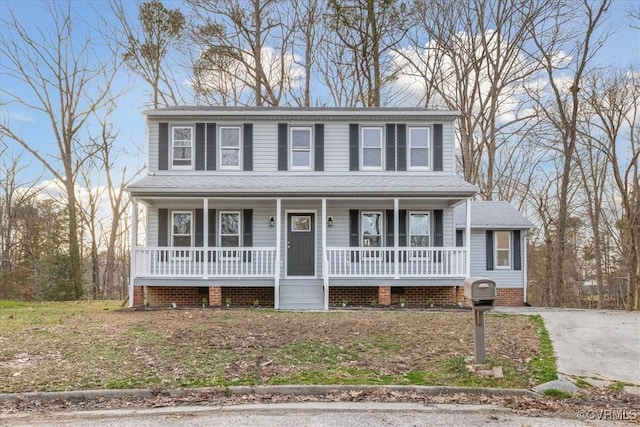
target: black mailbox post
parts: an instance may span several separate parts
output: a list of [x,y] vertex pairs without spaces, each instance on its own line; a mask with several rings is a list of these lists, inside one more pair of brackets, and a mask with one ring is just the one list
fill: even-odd
[[484,312],[492,308],[497,297],[496,282],[490,279],[479,277],[470,277],[465,280],[464,285],[464,295],[473,310],[474,316],[474,331],[475,357],[476,363],[481,364],[485,363],[485,359],[484,322]]

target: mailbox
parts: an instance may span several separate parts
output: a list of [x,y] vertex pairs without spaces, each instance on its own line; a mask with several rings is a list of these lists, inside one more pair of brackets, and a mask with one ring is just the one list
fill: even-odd
[[481,310],[482,309],[487,310],[492,308],[497,297],[496,282],[490,279],[479,277],[469,277],[464,282],[464,295],[473,308]]

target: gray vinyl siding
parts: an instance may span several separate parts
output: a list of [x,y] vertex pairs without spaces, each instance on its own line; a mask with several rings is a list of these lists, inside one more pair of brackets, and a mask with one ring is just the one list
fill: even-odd
[[278,132],[277,123],[269,122],[255,122],[253,130],[253,151],[254,159],[253,170],[256,172],[272,172],[277,171],[278,159]]
[[[346,121],[336,122],[317,122],[325,125],[324,145],[324,171],[329,172],[349,172],[349,122],[359,123],[364,126],[385,126],[379,122],[369,122],[361,120]],[[260,173],[277,171],[278,160],[277,139],[277,121],[253,121],[253,171]],[[450,174],[455,172],[455,138],[453,122],[443,122],[443,173]],[[158,172],[159,154],[159,138],[158,129],[159,119],[148,120],[148,169],[150,173]],[[405,123],[408,127],[415,126],[431,126],[436,122],[425,122],[421,121],[407,122],[398,119],[396,123]],[[290,123],[290,125],[313,126],[316,122],[300,121]],[[196,121],[174,120],[167,120],[168,123],[195,124]],[[216,122],[217,128],[226,124],[238,125],[242,122],[235,120],[231,122]],[[198,122],[212,122],[201,118]],[[185,173],[182,169],[179,173]]]
[[[496,281],[497,288],[520,288],[524,287],[524,265],[527,260],[523,259],[523,270],[503,269],[496,269],[488,271],[486,268],[486,230],[482,229],[476,229],[471,231],[471,276],[477,276],[486,277]],[[521,233],[521,244],[522,242],[524,233]]]
[[148,126],[148,172],[157,172],[159,163],[159,133],[158,122],[150,122]]

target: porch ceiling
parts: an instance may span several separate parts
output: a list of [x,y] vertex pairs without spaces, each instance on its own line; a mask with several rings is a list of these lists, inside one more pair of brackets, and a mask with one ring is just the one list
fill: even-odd
[[379,197],[427,197],[460,198],[474,196],[478,188],[455,175],[379,174],[364,174],[360,173],[342,174],[330,174],[321,172],[313,174],[259,174],[253,173],[231,174],[204,174],[200,173],[180,174],[160,174],[147,176],[129,186],[127,190],[135,197],[176,196],[211,197],[270,197],[304,196],[337,197],[370,196]]

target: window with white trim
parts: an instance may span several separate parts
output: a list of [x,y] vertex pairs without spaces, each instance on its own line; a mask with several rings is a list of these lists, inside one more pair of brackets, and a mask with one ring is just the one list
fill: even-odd
[[430,216],[429,212],[410,212],[409,223],[410,245],[412,247],[426,247],[430,246]]
[[496,231],[494,235],[495,263],[495,269],[509,269],[511,266],[511,232],[507,231]]
[[362,127],[361,132],[361,170],[382,170],[383,164],[383,131],[382,127]]
[[172,246],[177,247],[188,247],[192,246],[192,238],[193,234],[192,221],[192,212],[188,211],[173,211],[171,218]]
[[362,247],[382,247],[382,212],[363,212],[361,216],[361,231]]
[[234,211],[236,212],[220,212],[220,247],[240,247],[240,212]]
[[408,146],[409,164],[409,169],[420,170],[427,170],[431,168],[431,158],[430,135],[430,128],[426,127],[411,127],[409,130]]
[[291,170],[311,170],[312,163],[312,131],[310,127],[291,127],[290,159]]
[[172,126],[171,130],[172,158],[172,168],[177,169],[188,169],[192,168],[193,162],[193,156],[194,152],[193,147],[193,127],[189,126]]
[[236,170],[240,169],[241,161],[241,128],[237,126],[220,126],[219,133],[220,169],[227,169]]

